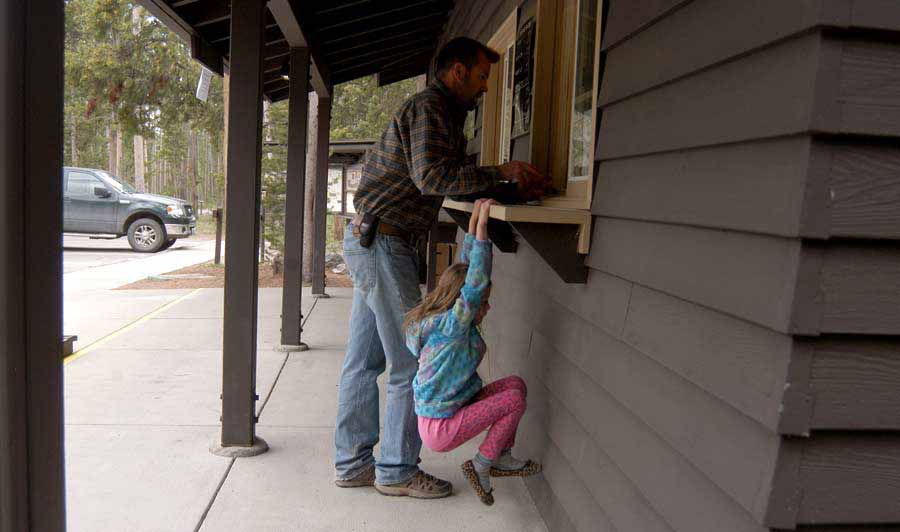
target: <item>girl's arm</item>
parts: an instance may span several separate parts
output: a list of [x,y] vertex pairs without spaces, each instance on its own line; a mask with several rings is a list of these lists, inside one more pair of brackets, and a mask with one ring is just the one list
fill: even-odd
[[468,232],[465,235],[459,257],[459,262],[469,262],[469,255],[475,236],[482,203],[486,201],[485,199],[479,199],[475,201],[473,210],[470,216]]
[[446,313],[439,326],[445,335],[452,336],[467,333],[480,307],[484,293],[489,285],[490,281],[492,258],[492,244],[487,238],[487,218],[489,217],[490,205],[495,204],[492,200],[483,203],[477,211],[478,219],[478,224],[476,228],[476,237],[473,241],[469,253],[469,265],[465,282],[460,295],[450,312]]

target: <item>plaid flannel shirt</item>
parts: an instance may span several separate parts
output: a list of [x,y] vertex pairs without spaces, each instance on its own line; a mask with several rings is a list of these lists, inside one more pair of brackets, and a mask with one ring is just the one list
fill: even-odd
[[360,183],[354,197],[354,206],[357,212],[368,212],[376,215],[383,221],[419,234],[427,232],[433,224],[445,196],[475,193],[491,189],[500,178],[498,167],[482,167],[466,163],[466,141],[464,127],[467,112],[439,79],[421,92],[410,98],[394,116],[379,141],[370,149]]

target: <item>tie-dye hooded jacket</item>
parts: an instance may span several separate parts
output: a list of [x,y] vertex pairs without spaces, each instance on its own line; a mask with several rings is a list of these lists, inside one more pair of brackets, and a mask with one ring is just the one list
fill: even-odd
[[465,284],[453,307],[443,313],[432,315],[408,328],[406,338],[406,345],[419,361],[419,368],[413,382],[416,415],[429,418],[449,418],[481,389],[484,384],[476,372],[486,350],[485,342],[473,322],[481,305],[484,294],[490,283],[492,256],[491,241],[477,241],[471,234],[466,234],[459,261],[469,263]]

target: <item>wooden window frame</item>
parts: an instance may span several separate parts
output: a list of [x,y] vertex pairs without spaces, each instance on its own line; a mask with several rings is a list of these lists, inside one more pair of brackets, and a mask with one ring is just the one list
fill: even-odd
[[[537,0],[534,75],[532,90],[531,140],[531,162],[540,170],[552,176],[553,182],[560,195],[544,199],[541,206],[517,205],[500,205],[492,207],[490,217],[503,221],[579,225],[577,249],[580,254],[589,253],[591,220],[590,208],[593,191],[593,175],[569,177],[572,120],[580,1],[564,0]],[[486,44],[501,54],[500,61],[492,68],[482,112],[480,164],[495,165],[501,162],[500,150],[502,139],[510,139],[500,133],[505,121],[500,111],[508,103],[503,85],[505,71],[503,64],[508,53],[513,59],[519,11],[516,7]],[[603,0],[595,0],[598,4],[597,12],[592,103],[591,162],[596,145],[596,103],[599,78],[596,72],[600,54]],[[472,212],[472,204],[446,199],[443,206],[451,209]]]
[[[514,49],[517,21],[517,8],[506,19],[492,38],[488,41],[487,46],[496,51],[500,54],[500,60],[492,67],[488,82],[488,92],[484,95],[481,134],[481,165],[502,165],[500,150],[503,136],[502,131],[505,121],[503,112],[504,106],[511,105],[511,95],[507,95],[504,85],[506,73],[504,66],[508,63],[511,69],[514,56]],[[505,150],[510,150],[508,145]]]
[[[590,209],[593,191],[593,180],[591,175],[570,177],[571,132],[574,106],[575,79],[580,0],[541,0],[542,7],[541,14],[552,12],[556,14],[552,44],[542,43],[537,60],[551,63],[553,67],[550,112],[550,133],[548,141],[549,159],[548,169],[556,188],[561,191],[562,195],[545,200],[544,205],[562,208]],[[598,64],[602,38],[602,0],[594,0],[598,2],[593,61],[594,70],[592,96],[591,161],[596,147],[596,105],[599,80],[596,70]],[[550,27],[551,21],[546,20],[546,26]]]

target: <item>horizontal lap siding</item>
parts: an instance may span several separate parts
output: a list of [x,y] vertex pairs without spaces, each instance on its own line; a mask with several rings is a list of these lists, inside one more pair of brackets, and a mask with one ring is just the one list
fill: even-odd
[[895,239],[900,238],[900,151],[896,145],[885,143],[871,145],[858,142],[814,139],[808,136],[796,136],[656,154],[603,162],[599,167],[592,211],[599,216],[727,229],[787,237],[828,238],[833,237]]
[[[746,527],[762,519],[771,469],[759,469],[760,462],[775,463],[777,412],[790,344],[772,332],[648,290],[594,271],[584,291],[592,289],[595,277],[608,291],[589,293],[600,313],[576,311],[590,300],[586,297],[565,298],[567,306],[556,301],[564,284],[548,277],[549,269],[526,244],[514,255],[496,255],[492,307],[484,328],[489,345],[490,379],[516,371],[526,377],[533,394],[538,382],[554,391],[558,408],[547,417],[547,423],[562,423],[564,427],[547,431],[565,457],[573,460],[580,455],[566,450],[591,433],[582,419],[575,429],[564,419],[577,420],[575,403],[596,404],[595,397],[609,397],[616,409],[631,419],[632,426],[656,435],[654,449],[665,452],[681,466],[666,471],[673,476],[665,482],[676,484],[685,476],[709,485],[696,487],[689,497],[702,493],[715,493],[724,506],[713,512],[715,523],[738,511],[731,526]],[[630,507],[642,498],[653,470],[640,468],[636,473],[644,482],[624,490],[632,495],[627,507],[621,499],[595,494],[599,506],[619,530],[643,530],[647,527],[621,526],[636,519]],[[667,332],[657,330],[655,320],[669,313],[670,322],[701,323],[708,331],[703,338],[689,337],[673,338],[671,349],[659,343]],[[657,510],[668,523],[670,513],[683,523],[688,515],[675,511],[679,505],[657,499],[663,493],[652,487],[645,504]],[[728,338],[740,339],[745,350],[737,357],[726,348]],[[755,420],[730,405],[752,403]],[[552,382],[545,382],[564,361],[569,369]],[[722,387],[712,375],[722,371],[730,384]],[[616,420],[610,419],[604,430],[620,430]],[[699,347],[702,359],[691,360],[690,351]],[[654,354],[648,355],[628,343],[629,339]],[[578,466],[584,484],[593,478]],[[753,398],[767,397],[760,409]],[[568,431],[571,435],[563,442],[555,441]],[[634,479],[623,467],[621,478]],[[619,445],[638,435],[624,435]],[[576,392],[565,387],[565,381],[578,388]],[[528,414],[525,421],[526,426],[535,419]],[[743,474],[732,474],[736,466]],[[640,453],[630,459],[641,460]]]
[[826,337],[813,341],[810,365],[810,380],[815,383],[814,398],[811,414],[810,425],[813,430],[829,429],[834,430],[900,430],[900,339],[836,337]]
[[[612,0],[603,44],[607,64],[600,96],[603,115],[598,141],[593,237],[587,285],[564,285],[538,254],[520,239],[518,253],[495,255],[493,309],[484,322],[489,354],[483,369],[488,380],[519,373],[529,384],[529,405],[517,446],[545,462],[546,473],[525,481],[552,531],[763,531],[777,489],[806,494],[791,516],[800,525],[823,516],[823,500],[834,521],[880,519],[868,510],[846,511],[845,489],[865,480],[873,463],[891,469],[894,460],[884,446],[861,463],[841,460],[852,455],[855,438],[830,439],[830,429],[897,430],[897,341],[871,335],[900,333],[900,255],[890,240],[900,238],[900,149],[894,140],[872,140],[898,134],[897,42],[863,40],[864,28],[899,29],[900,15],[879,0],[809,0],[742,2],[735,0]],[[459,1],[445,37],[467,35],[487,41],[516,3]],[[793,462],[784,460],[781,434],[813,435]],[[820,466],[824,455],[846,464],[853,482]],[[889,477],[866,493],[878,502]],[[825,335],[799,342],[792,334]],[[793,479],[796,485],[772,485],[776,480]],[[794,477],[777,468],[795,465]],[[827,483],[807,490],[809,482]]]
[[[621,340],[639,354],[655,361],[774,435],[796,435],[801,445],[778,445],[778,460],[770,454],[755,458],[758,467],[774,471],[765,518],[748,506],[740,488],[723,483],[716,469],[697,462],[651,413],[634,412],[678,453],[760,523],[809,530],[832,530],[805,525],[813,523],[844,524],[836,530],[856,530],[859,524],[900,522],[898,507],[898,403],[900,308],[900,133],[900,40],[881,30],[900,31],[900,10],[895,2],[843,0],[778,1],[696,0],[685,3],[613,1],[604,47],[608,57],[599,102],[604,115],[597,142],[593,240],[587,263],[596,274],[632,285]],[[702,408],[698,425],[738,434],[737,428]],[[678,418],[683,416],[649,391],[642,397],[657,410]],[[623,380],[634,388],[650,380],[643,373]],[[732,462],[732,475],[743,476],[741,463]],[[566,340],[554,340],[553,348],[565,353]],[[684,530],[714,530],[697,524]],[[638,483],[652,505],[657,501]]]

